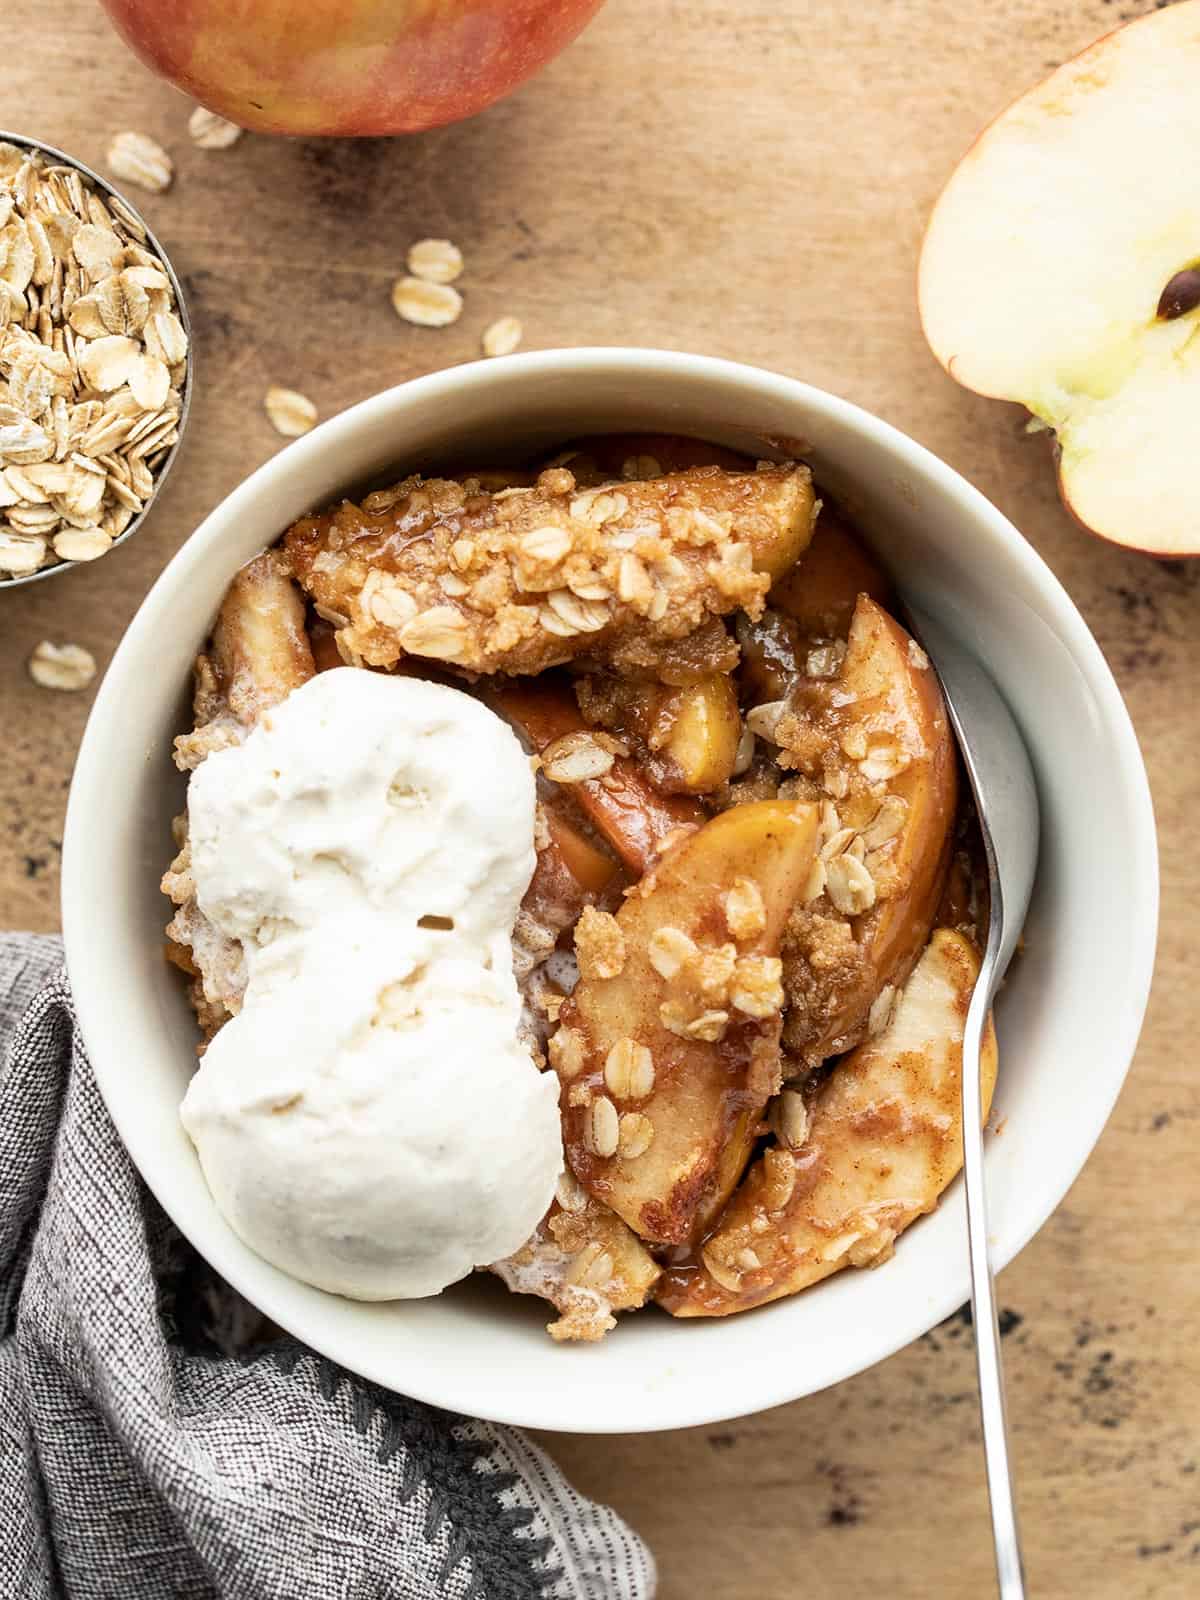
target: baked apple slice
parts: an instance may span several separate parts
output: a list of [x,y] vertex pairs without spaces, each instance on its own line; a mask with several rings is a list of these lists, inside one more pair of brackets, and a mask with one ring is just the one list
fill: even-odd
[[742,728],[735,683],[729,675],[716,672],[688,686],[672,691],[665,710],[668,725],[657,754],[661,763],[661,785],[686,793],[709,793],[730,779],[737,765]]
[[791,617],[806,640],[846,639],[859,596],[865,593],[885,608],[890,602],[893,588],[887,576],[844,517],[827,502],[822,502],[811,542],[794,567],[773,583],[768,604]]
[[[795,1293],[848,1265],[873,1266],[889,1258],[897,1236],[919,1216],[931,1210],[962,1164],[960,1092],[963,1026],[980,965],[975,947],[958,931],[938,929],[917,964],[885,1030],[834,1067],[806,1118],[803,1110],[779,1119],[783,1127],[790,1121],[795,1148],[782,1139],[756,1162],[693,1263],[666,1272],[655,1298],[677,1317],[722,1316]],[[983,1050],[984,1107],[989,1108],[997,1067],[996,1039],[989,1023]]]
[[832,677],[838,670],[859,597],[864,594],[886,608],[892,593],[889,579],[843,517],[826,503],[822,503],[812,541],[796,565],[772,585],[766,610],[758,621],[739,616],[736,633],[741,650],[740,680],[744,695],[751,704],[784,699],[802,676]]
[[802,796],[822,795],[822,832],[817,865],[789,922],[783,946],[784,979],[789,1005],[783,1040],[787,1051],[809,1067],[854,1046],[866,1033],[871,1006],[903,983],[929,936],[950,859],[957,794],[957,755],[938,681],[924,652],[884,609],[864,595],[856,606],[844,657],[833,676],[804,678],[779,707],[773,731],[781,765],[801,775],[795,788]]
[[1053,435],[1063,502],[1085,527],[1116,543],[1162,555],[1200,554],[1200,475],[1195,448],[1200,387],[1200,166],[1194,158],[1200,134],[1200,4],[1194,0],[1155,11],[1104,37],[1061,67],[994,120],[959,164],[934,208],[923,245],[919,277],[920,317],[933,354],[955,380],[977,393],[1020,403]]
[[543,808],[547,830],[546,853],[554,857],[585,893],[594,897],[603,893],[618,870],[617,864],[611,855],[600,849],[575,826],[561,806],[548,804]]
[[240,569],[229,586],[217,617],[207,651],[196,659],[194,700],[195,730],[175,740],[176,764],[186,770],[194,768],[210,751],[241,740],[263,713],[315,674],[313,654],[305,629],[305,601],[278,550],[267,550]]
[[391,489],[296,522],[283,541],[292,571],[325,616],[337,619],[339,646],[352,665],[388,667],[410,655],[481,673],[533,674],[576,658],[601,656],[617,671],[641,666],[651,645],[681,640],[713,617],[760,609],[771,580],[794,564],[811,537],[816,507],[809,468],[795,461],[739,473],[706,466],[651,479],[580,489],[568,467],[546,469],[533,486],[509,487],[495,494],[453,480],[411,478]]
[[567,680],[552,678],[502,680],[484,687],[483,699],[517,728],[546,763],[543,769],[548,780],[564,785],[594,827],[631,871],[640,876],[656,862],[663,843],[701,827],[706,815],[696,800],[688,796],[660,794],[632,761],[618,753],[586,724]]
[[737,618],[736,631],[741,656],[737,679],[749,706],[784,701],[806,671],[807,653],[806,642],[796,620],[771,603],[757,620],[752,620],[743,614]]
[[521,981],[550,956],[564,931],[575,924],[584,910],[607,890],[620,870],[614,858],[601,850],[574,825],[561,801],[552,798],[539,802],[535,827],[536,863],[531,880],[522,899],[512,934],[514,972]]
[[564,1143],[569,1163],[584,1187],[651,1243],[680,1244],[694,1237],[720,1209],[747,1161],[763,1108],[779,1082],[780,976],[779,941],[791,907],[813,866],[818,828],[817,808],[792,802],[765,801],[728,810],[670,850],[629,895],[614,918],[595,914],[576,933],[581,979],[563,1009],[548,1054],[560,1078]]
[[661,793],[710,793],[728,781],[736,769],[743,732],[736,684],[731,672],[737,661],[737,646],[720,627],[724,670],[698,671],[676,685],[669,681],[643,680],[597,673],[579,676],[574,683],[578,704],[586,722],[616,734],[638,756],[638,764]]

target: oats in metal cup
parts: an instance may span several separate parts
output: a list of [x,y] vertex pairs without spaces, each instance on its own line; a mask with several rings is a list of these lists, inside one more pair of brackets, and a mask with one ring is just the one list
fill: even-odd
[[[159,471],[177,440],[190,355],[170,274],[150,247],[145,229],[123,201],[100,190],[81,170],[35,150],[0,142],[0,377],[6,381],[0,408],[0,581],[29,577],[50,566],[94,559],[106,552],[153,495]],[[131,134],[114,141],[115,166],[140,162],[139,172],[161,174],[152,142]]]

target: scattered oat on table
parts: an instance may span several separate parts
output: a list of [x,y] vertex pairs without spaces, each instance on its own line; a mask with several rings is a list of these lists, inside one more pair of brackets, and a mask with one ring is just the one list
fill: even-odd
[[491,323],[482,335],[482,348],[485,356],[494,357],[511,354],[519,347],[523,336],[523,328],[521,322],[514,316],[504,316]]
[[269,419],[277,431],[286,437],[297,437],[311,430],[317,420],[318,415],[316,407],[308,397],[297,391],[273,385],[267,392],[264,401],[264,406]]
[[238,125],[198,104],[189,118],[188,130],[191,140],[199,148],[209,150],[227,149],[237,142],[244,130]]
[[0,141],[0,500],[0,582],[32,575],[47,565],[97,559],[121,535],[154,494],[158,473],[176,441],[188,371],[188,346],[168,274],[136,215],[116,197],[102,195],[72,164],[52,164],[38,153]]
[[449,284],[437,284],[410,276],[397,280],[392,291],[392,301],[395,312],[403,319],[419,326],[440,327],[456,322],[463,308],[462,296]]
[[173,176],[173,164],[167,152],[151,137],[134,132],[128,131],[115,135],[108,146],[107,164],[117,177],[154,193],[164,192],[170,186]]
[[44,639],[34,649],[29,658],[28,669],[33,680],[42,687],[66,691],[77,691],[85,688],[93,681],[97,670],[96,661],[90,652],[79,645],[69,644],[58,645]]
[[463,270],[464,262],[461,251],[450,240],[427,238],[417,242],[408,251],[406,261],[411,275],[424,281],[441,285],[450,284],[458,278]]

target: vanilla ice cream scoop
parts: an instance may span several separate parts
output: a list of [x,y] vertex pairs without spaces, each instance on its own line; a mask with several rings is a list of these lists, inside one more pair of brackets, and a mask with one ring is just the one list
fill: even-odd
[[527,760],[509,726],[465,693],[438,685],[347,668],[319,674],[271,711],[239,747],[215,753],[192,775],[189,791],[189,832],[198,903],[217,928],[244,943],[248,979],[242,1010],[213,1038],[180,1109],[217,1205],[244,1242],[285,1271],[327,1290],[369,1300],[429,1295],[524,1244],[549,1205],[562,1164],[556,1081],[538,1071],[517,1036],[521,1002],[511,968],[510,930],[533,869],[534,780]]
[[408,926],[423,917],[449,919],[460,939],[478,946],[508,935],[535,864],[533,829],[536,787],[526,758],[509,726],[480,702],[452,687],[342,667],[316,675],[268,713],[240,746],[211,755],[194,773],[189,784],[189,838],[199,906],[222,931],[250,943],[264,942],[278,923],[305,929],[344,913]]

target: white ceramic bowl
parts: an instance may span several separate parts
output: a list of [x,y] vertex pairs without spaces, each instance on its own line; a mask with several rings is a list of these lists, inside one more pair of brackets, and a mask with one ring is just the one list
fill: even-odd
[[176,1111],[194,1064],[195,1027],[178,978],[161,955],[166,906],[156,884],[171,851],[169,819],[182,808],[183,782],[170,763],[170,738],[187,725],[190,666],[233,571],[305,511],[349,488],[409,470],[550,445],[588,430],[663,430],[697,434],[757,455],[800,452],[860,516],[880,555],[917,599],[969,641],[1011,702],[1032,752],[1041,791],[1045,837],[1025,950],[999,1005],[1002,1134],[991,1138],[987,1155],[996,1262],[1006,1264],[1046,1220],[1082,1167],[1108,1117],[1134,1050],[1150,982],[1157,917],[1156,843],[1148,784],[1129,718],[1100,651],[1062,587],[1013,527],[970,485],[912,440],[848,403],[781,376],[716,360],[644,350],[601,349],[524,355],[456,368],[388,390],[324,424],[259,469],[204,522],[162,574],[129,627],[97,697],[73,779],[64,846],[63,905],[68,961],[84,1038],[112,1118],[152,1191],[195,1247],[257,1306],[309,1345],[385,1386],[453,1410],[541,1428],[605,1432],[676,1428],[745,1414],[814,1392],[878,1361],[934,1325],[969,1295],[961,1187],[903,1237],[893,1261],[874,1272],[847,1271],[794,1299],[728,1320],[676,1322],[652,1309],[627,1318],[600,1346],[555,1347],[542,1331],[548,1308],[480,1276],[433,1300],[382,1305],[353,1304],[291,1280],[246,1249],[217,1214]]

